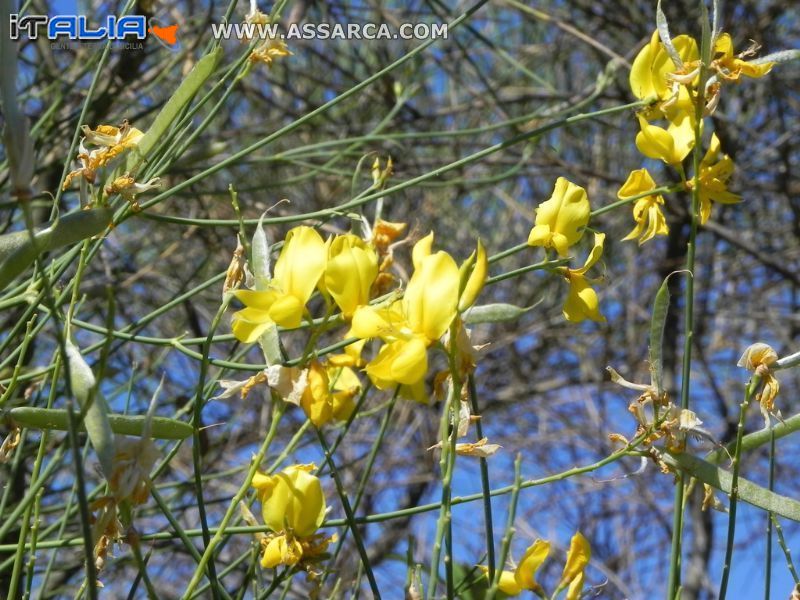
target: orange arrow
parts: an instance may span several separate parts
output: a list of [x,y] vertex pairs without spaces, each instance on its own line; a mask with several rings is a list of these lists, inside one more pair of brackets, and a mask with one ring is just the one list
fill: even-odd
[[177,42],[177,33],[178,25],[166,26],[168,27],[151,26],[148,31],[169,45],[175,45]]

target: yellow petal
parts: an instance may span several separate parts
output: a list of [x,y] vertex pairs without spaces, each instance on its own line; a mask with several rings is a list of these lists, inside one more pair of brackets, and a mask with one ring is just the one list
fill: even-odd
[[657,29],[652,35],[647,45],[638,53],[633,62],[629,78],[630,87],[635,97],[642,100],[651,97],[662,99],[667,97],[666,75],[674,66],[666,53],[662,51]]
[[458,267],[452,257],[443,251],[439,251],[422,259],[411,278],[403,298],[403,307],[410,328],[416,333],[421,334],[430,342],[437,340],[445,333],[455,317],[457,310],[459,286],[459,272]]
[[721,146],[720,141],[716,133],[712,133],[709,146],[701,162],[701,167],[708,167],[717,161],[721,151]]
[[405,316],[401,311],[402,305],[398,302],[389,307],[379,308],[368,306],[362,306],[355,310],[347,337],[355,337],[363,339],[370,339],[378,337],[384,339],[396,337],[397,331],[405,324]]
[[631,171],[626,181],[617,193],[618,198],[625,199],[640,195],[656,188],[657,184],[649,173],[647,169],[643,168],[637,170]]
[[695,144],[693,126],[690,118],[686,116],[677,123],[671,123],[666,130],[662,128],[648,123],[643,117],[639,115],[640,131],[636,137],[636,145],[642,154],[650,158],[663,160],[669,164],[678,164],[686,157]]
[[274,290],[259,291],[240,289],[233,292],[234,296],[249,308],[259,309],[267,312],[280,294],[280,293]]
[[637,224],[635,228],[622,240],[624,241],[639,238],[639,246],[657,235],[666,235],[669,231],[664,215],[661,209],[664,199],[660,196],[647,196],[638,200],[635,204],[633,211],[634,218]]
[[309,419],[316,427],[321,427],[330,421],[333,417],[333,406],[329,388],[329,380],[326,370],[322,367],[318,361],[313,361],[309,367],[307,385],[303,393],[301,400],[301,406]]
[[640,131],[637,135],[635,141],[637,147],[642,154],[649,158],[661,160],[671,163],[675,155],[675,145],[672,136],[663,128],[649,124],[641,115],[639,118],[640,127]]
[[715,39],[714,50],[715,58],[732,58],[734,53],[732,40],[729,33],[722,33]]
[[[637,55],[633,63],[629,79],[630,86],[633,93],[639,100],[654,97],[660,100],[667,100],[672,94],[668,75],[676,71],[676,67],[660,40],[658,32],[654,31],[649,42]],[[673,45],[684,62],[692,62],[698,60],[697,42],[688,35],[680,35],[673,38]]]
[[260,472],[256,472],[251,482],[251,486],[255,488],[260,492],[262,491],[266,492],[271,490],[275,482],[273,477]]
[[428,235],[417,242],[412,251],[412,262],[415,270],[419,269],[424,258],[431,255],[432,251],[432,247],[434,240],[434,233],[431,231]]
[[549,554],[550,548],[550,542],[538,538],[531,546],[527,548],[515,571],[515,578],[517,583],[522,589],[529,590],[535,590],[539,587],[535,580],[535,575]]
[[370,377],[383,382],[391,382],[398,384],[412,385],[423,379],[427,371],[427,350],[425,342],[417,336],[409,340],[400,340],[384,345],[380,350],[377,356],[366,366],[366,372]]
[[529,246],[545,246],[549,241],[551,237],[551,230],[549,225],[545,224],[535,225],[531,230],[527,242]]
[[695,142],[694,131],[694,126],[690,117],[687,116],[678,122],[674,122],[670,124],[667,130],[674,142],[675,154],[673,161],[674,163],[681,162],[687,156],[694,146]]
[[315,533],[323,521],[326,509],[326,504],[320,480],[309,472],[308,465],[293,465],[274,475],[271,488],[267,490],[260,489],[260,496],[264,521],[269,528],[276,532],[284,531],[288,526],[298,537],[307,537]]
[[551,198],[537,206],[535,224],[528,238],[528,244],[534,246],[554,247],[560,256],[566,256],[568,247],[579,241],[589,220],[590,206],[586,190],[562,177],[558,177],[557,181]]
[[645,227],[645,221],[640,221],[635,225],[634,229],[629,232],[621,241],[628,241],[639,238],[642,234]]
[[562,575],[561,580],[558,587],[561,588],[566,586],[582,573],[589,562],[591,555],[591,549],[588,541],[579,531],[571,539],[570,546],[567,555],[566,563]]
[[274,272],[274,283],[280,287],[284,293],[294,296],[304,305],[308,301],[325,269],[327,257],[327,250],[326,245],[319,233],[315,229],[305,226],[301,226],[293,229],[287,233],[281,253],[275,265]]
[[583,275],[575,274],[571,274],[569,281],[570,288],[563,309],[563,314],[566,319],[571,322],[581,322],[587,318],[598,322],[602,322],[606,321],[599,311],[599,300],[595,291],[591,288]]
[[568,588],[565,600],[580,600],[581,597],[585,579],[585,573],[581,572],[575,579],[573,579]]
[[268,329],[274,324],[268,312],[256,309],[246,308],[236,312],[232,316],[232,332],[237,339],[244,343],[250,343],[254,342]]
[[587,257],[584,266],[578,269],[572,271],[584,275],[589,269],[597,263],[602,256],[606,234],[599,232],[595,232],[594,237],[594,241],[592,249]]
[[[504,594],[508,596],[517,596],[522,593],[523,590],[516,581],[514,572],[505,570],[500,573],[498,589]],[[484,565],[478,565],[478,567],[488,579],[488,567]]]
[[276,299],[270,308],[269,314],[273,321],[279,325],[286,328],[296,328],[300,326],[305,308],[304,303],[299,299],[292,295],[282,295]]
[[264,549],[261,561],[261,566],[265,568],[274,568],[280,565],[285,565],[290,566],[298,563],[303,555],[302,544],[292,536],[291,539],[287,539],[287,535],[279,535],[270,539]]
[[513,572],[505,570],[501,572],[498,588],[501,592],[509,596],[517,596],[523,591],[516,581],[515,576]]
[[758,78],[762,77],[770,72],[776,63],[770,62],[755,64],[753,62],[749,62],[737,60],[736,65],[741,74],[753,78]]
[[337,420],[345,420],[349,418],[355,408],[354,397],[360,393],[362,389],[361,382],[353,369],[346,367],[328,367],[328,377],[331,383],[332,393],[332,400],[333,418]]
[[478,240],[477,245],[476,256],[474,265],[459,299],[458,310],[461,311],[465,310],[474,304],[484,285],[488,274],[488,258],[482,242]]
[[369,300],[371,287],[378,273],[378,260],[375,251],[362,240],[356,236],[350,234],[343,236],[339,236],[332,242],[329,252],[329,257],[323,278],[324,286],[327,292],[331,296],[346,318],[350,318],[358,307],[367,304]]

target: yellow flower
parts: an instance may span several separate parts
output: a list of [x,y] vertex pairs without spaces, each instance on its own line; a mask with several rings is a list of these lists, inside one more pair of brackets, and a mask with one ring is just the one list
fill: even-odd
[[269,39],[252,51],[248,59],[252,62],[262,62],[270,67],[275,59],[290,56],[293,54],[288,48],[287,44],[283,40]]
[[272,568],[282,565],[292,566],[298,563],[303,557],[303,547],[299,540],[290,534],[279,534],[281,535],[272,536],[265,540],[264,549],[260,565],[265,568]]
[[317,427],[321,427],[332,420],[347,420],[355,407],[353,397],[361,391],[361,384],[355,372],[348,367],[326,366],[317,361],[313,361],[309,366],[306,375],[305,387],[300,398],[300,405],[309,419]]
[[94,145],[105,147],[119,153],[126,149],[136,146],[144,135],[140,130],[132,127],[125,120],[121,127],[102,125],[93,130],[85,124],[81,128],[85,137],[86,141]]
[[390,271],[394,262],[393,249],[395,242],[406,230],[408,224],[397,222],[389,222],[377,218],[372,231],[370,243],[377,251],[379,259],[379,272],[373,287],[376,295],[382,295],[392,290],[396,285],[396,276]]
[[[633,217],[636,222],[636,227],[622,240],[624,241],[638,238],[640,245],[658,235],[667,235],[669,231],[661,206],[665,203],[663,198],[659,193],[638,198],[635,203],[633,209]],[[655,189],[657,185],[647,170],[643,168],[631,172],[628,178],[618,192],[618,198],[623,199],[631,198]]]
[[[284,41],[276,38],[267,38],[262,41],[252,52],[249,57],[250,62],[262,62],[268,66],[271,66],[274,59],[293,55]],[[263,13],[257,9],[246,16],[247,22],[256,25],[266,25],[270,23],[270,16]]]
[[351,318],[357,307],[368,304],[372,285],[378,273],[378,258],[375,250],[360,238],[352,234],[348,234],[335,237],[328,250],[328,260],[324,275],[320,283],[324,291],[329,294],[340,309],[345,318]]
[[584,579],[584,571],[589,562],[591,555],[591,549],[588,541],[580,532],[576,532],[572,538],[568,552],[566,562],[558,588],[559,590],[569,586],[567,597],[568,600],[577,600],[580,596]]
[[[688,92],[685,88],[676,86],[670,76],[678,71],[678,67],[674,63],[660,40],[658,32],[654,31],[649,42],[638,54],[634,60],[629,79],[631,89],[635,97],[641,100],[655,98],[663,103],[674,102],[687,109],[691,103]],[[687,64],[698,60],[699,56],[696,40],[686,35],[680,35],[673,38],[673,44],[682,60]],[[676,93],[679,97],[675,98]]]
[[676,122],[670,123],[667,129],[648,123],[644,116],[638,115],[641,131],[637,134],[635,142],[637,147],[642,154],[653,159],[659,159],[669,164],[674,165],[681,163],[695,145],[694,130],[691,118],[687,116]]
[[109,480],[109,486],[115,499],[119,502],[127,500],[134,505],[139,505],[145,503],[149,494],[150,484],[149,475],[160,454],[149,435],[139,438],[117,435],[115,439],[115,453],[112,460],[113,467]]
[[326,503],[320,480],[310,472],[317,468],[312,464],[289,466],[276,475],[267,475],[257,472],[252,481],[252,486],[256,489],[261,502],[264,522],[273,532],[280,533],[288,530],[295,536],[302,538],[311,537],[323,522],[326,510]]
[[[514,571],[504,570],[501,573],[498,587],[501,592],[509,596],[516,596],[526,590],[533,591],[541,591],[541,587],[535,580],[535,575],[549,554],[551,544],[545,540],[537,539],[532,545],[527,548],[521,560]],[[484,573],[488,573],[488,567],[480,566]]]
[[594,245],[583,267],[576,269],[561,267],[560,271],[569,284],[568,296],[563,308],[563,315],[570,322],[580,322],[588,318],[594,321],[601,322],[606,321],[599,310],[599,301],[595,290],[588,285],[593,282],[586,277],[586,272],[602,257],[605,234],[595,232]]
[[[94,183],[96,178],[96,171],[110,163],[115,158],[127,150],[136,147],[144,134],[139,130],[132,127],[125,121],[120,127],[101,125],[94,130],[83,124],[82,129],[84,135],[79,145],[78,159],[81,164],[80,168],[68,173],[61,189],[67,189],[74,178],[80,175],[89,183]],[[99,147],[91,151],[87,150],[85,142]]]
[[427,348],[443,336],[457,314],[459,295],[459,269],[452,257],[444,251],[432,253],[433,233],[416,243],[412,255],[415,270],[402,299],[382,309],[364,305],[355,311],[348,336],[364,339],[379,338],[385,342],[378,354],[366,367],[366,371],[377,387],[382,390],[396,383],[415,388],[415,397],[420,399],[420,388],[427,370]]
[[242,342],[249,343],[258,339],[261,334],[274,324],[289,328],[299,327],[307,303],[325,270],[327,253],[326,245],[317,231],[307,226],[299,226],[288,232],[280,255],[275,265],[273,278],[268,289],[263,291],[245,290],[238,290],[233,293],[247,307],[233,314],[232,329],[235,337]]
[[157,177],[143,183],[136,182],[135,178],[127,174],[116,178],[104,189],[105,193],[109,195],[115,194],[119,194],[127,201],[131,203],[134,210],[138,210],[138,204],[136,201],[137,195],[161,188],[161,180]]
[[308,367],[306,386],[300,400],[300,404],[308,418],[316,427],[320,427],[329,422],[333,416],[333,412],[327,370],[317,361],[313,361]]
[[561,257],[567,256],[568,248],[578,242],[583,234],[583,229],[588,223],[590,212],[589,201],[585,189],[562,177],[558,177],[554,191],[550,199],[540,204],[536,210],[535,224],[529,235],[528,245],[555,249]]
[[761,376],[763,383],[763,392],[756,396],[760,404],[768,428],[769,424],[768,414],[774,410],[774,401],[780,389],[780,384],[770,367],[778,360],[777,354],[772,347],[767,344],[758,342],[753,344],[747,348],[739,360],[737,366],[745,368]]
[[407,224],[400,222],[391,222],[381,219],[377,219],[373,228],[372,235],[372,242],[382,256],[390,252],[390,246],[398,237],[404,233],[407,228]]
[[[700,218],[701,224],[705,224],[710,216],[712,202],[727,204],[737,203],[741,201],[741,196],[728,191],[727,184],[734,172],[734,164],[731,158],[726,154],[722,154],[719,140],[716,134],[712,134],[710,145],[700,164],[699,182]],[[693,179],[688,182],[690,189],[695,184]]]
[[347,420],[350,416],[355,408],[354,398],[362,392],[362,384],[354,370],[349,367],[328,366],[327,371],[328,377],[331,382],[332,412],[333,418],[340,421]]
[[770,72],[775,62],[766,62],[757,64],[743,60],[743,57],[753,54],[757,48],[757,45],[735,57],[731,36],[726,32],[717,37],[714,47],[715,58],[712,62],[712,66],[723,80],[738,82],[740,76],[759,78]]

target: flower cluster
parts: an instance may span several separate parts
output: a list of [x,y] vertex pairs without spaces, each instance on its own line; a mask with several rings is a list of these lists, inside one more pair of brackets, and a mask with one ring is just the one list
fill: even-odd
[[[698,187],[700,224],[708,220],[713,202],[724,204],[739,202],[741,198],[728,190],[727,185],[734,171],[734,165],[730,157],[722,152],[717,135],[712,132],[707,150],[694,177],[686,177],[683,163],[703,133],[703,117],[711,115],[718,105],[723,83],[740,81],[741,77],[757,78],[766,75],[775,64],[770,62],[755,62],[744,60],[758,49],[754,46],[735,56],[730,35],[724,32],[714,39],[710,64],[703,67],[696,40],[687,35],[680,35],[664,41],[656,30],[649,42],[636,56],[630,74],[630,86],[634,97],[652,103],[637,115],[640,130],[635,139],[636,148],[649,159],[660,160],[678,170],[683,180],[682,188],[688,190]],[[624,240],[638,239],[640,245],[658,235],[666,235],[669,231],[663,211],[664,200],[661,189],[648,171],[644,168],[632,171],[618,193],[620,199],[634,199],[633,216],[636,226]],[[656,121],[667,121],[663,127]]]
[[[81,128],[84,134],[80,141],[77,159],[81,166],[67,174],[62,189],[67,190],[74,180],[79,177],[88,184],[95,184],[101,169],[114,167],[121,156],[136,149],[144,135],[140,130],[130,126],[125,120],[120,126],[100,125],[93,130],[85,124]],[[159,178],[154,178],[146,182],[137,182],[129,172],[114,178],[104,189],[106,195],[119,194],[137,209],[136,198],[139,194],[160,188],[161,183]],[[95,147],[90,151],[87,146]]]
[[[640,392],[639,396],[629,404],[628,410],[634,415],[637,425],[635,437],[642,436],[641,445],[650,446],[659,440],[664,439],[666,449],[672,452],[682,452],[686,449],[687,437],[692,432],[697,433],[702,422],[693,411],[681,408],[673,403],[666,392],[659,389],[653,380],[649,385],[635,383],[625,380],[614,368],[606,367],[613,382],[625,388]],[[609,439],[629,445],[628,439],[617,433],[611,433]]]
[[[311,420],[319,427],[333,418],[346,419],[352,411],[352,396],[362,388],[352,367],[362,367],[378,390],[399,387],[402,395],[424,403],[429,398],[424,379],[428,371],[428,350],[434,346],[446,349],[440,341],[454,324],[464,328],[457,316],[473,305],[485,282],[488,272],[488,259],[483,245],[479,241],[476,250],[460,267],[445,251],[433,251],[433,232],[414,244],[412,255],[414,271],[404,290],[396,289],[372,304],[377,288],[396,280],[389,270],[393,263],[392,243],[405,230],[405,225],[378,220],[371,235],[364,239],[352,233],[338,235],[326,240],[312,227],[300,226],[288,231],[272,273],[254,275],[255,289],[236,289],[231,294],[246,306],[233,314],[232,329],[235,337],[245,343],[255,342],[276,326],[291,329],[300,327],[304,319],[315,325],[306,305],[316,291],[325,299],[328,312],[319,328],[325,327],[333,311],[338,308],[341,320],[351,323],[344,339],[355,340],[346,346],[344,353],[332,356],[325,361],[310,359],[303,368],[275,365],[246,382],[223,382],[226,397],[237,391],[245,393],[256,383],[266,382],[286,400],[302,406]],[[381,340],[381,346],[368,363],[360,356],[371,339]]]

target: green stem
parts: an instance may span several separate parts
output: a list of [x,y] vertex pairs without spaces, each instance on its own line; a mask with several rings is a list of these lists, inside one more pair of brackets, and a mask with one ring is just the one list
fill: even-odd
[[[541,486],[591,472],[610,464],[629,454],[632,448],[641,443],[643,436],[639,436],[626,447],[592,464],[574,468],[542,478],[523,481],[517,486],[516,484],[493,489],[490,493],[491,497],[511,494],[516,488],[522,489]],[[442,507],[440,502],[436,502],[388,512],[372,514],[354,519],[357,524],[377,523],[438,510]],[[38,548],[43,549],[58,548],[81,545],[82,539],[74,538],[47,540],[39,543]],[[224,527],[229,534],[247,534],[262,533],[270,530],[265,526]],[[481,492],[469,495],[452,497],[451,505],[459,505],[483,500],[485,494]],[[159,532],[140,536],[141,541],[171,540],[175,535],[171,532]],[[321,527],[332,528],[345,526],[350,523],[345,519],[329,519]],[[17,544],[0,544],[0,553],[14,552],[17,548]],[[202,537],[202,529],[186,529],[185,534],[190,537]],[[220,528],[210,528],[211,533],[217,533]]]
[[486,600],[494,600],[498,592],[502,568],[509,556],[512,538],[515,532],[514,526],[514,522],[516,515],[519,493],[522,487],[521,476],[521,454],[517,454],[514,465],[515,478],[509,505],[509,510],[505,533],[501,545],[501,550],[498,559],[498,567],[486,596]]
[[361,561],[362,566],[365,570],[373,596],[376,600],[380,600],[381,596],[360,531],[352,508],[338,471],[336,467],[329,447],[321,430],[315,427],[320,444],[325,454],[327,464],[329,465],[331,475],[334,481],[336,489],[346,516],[346,521],[352,533]]
[[460,378],[458,367],[457,347],[453,340],[457,339],[459,322],[457,318],[450,327],[450,348],[448,354],[450,373],[450,386],[440,421],[439,435],[441,448],[439,465],[442,478],[442,491],[440,513],[438,518],[430,568],[427,598],[430,600],[435,596],[439,573],[439,564],[443,538],[446,538],[445,570],[448,599],[453,598],[452,519],[452,481],[455,468],[458,425],[458,406],[461,396],[462,382]]
[[[764,596],[765,600],[770,600],[771,586],[772,562],[772,521],[773,513],[768,511],[767,516],[765,566],[765,591]],[[774,429],[770,426],[771,437],[770,442],[769,467],[769,477],[768,488],[770,492],[774,491],[775,471],[775,442]]]
[[[208,549],[210,541],[201,475],[202,471],[202,454],[200,430],[202,422],[202,412],[205,401],[205,383],[209,362],[209,357],[213,336],[226,310],[229,301],[227,297],[220,306],[210,326],[207,340],[203,347],[198,383],[193,408],[193,438],[192,451],[195,491],[200,522],[203,532],[203,543]],[[218,599],[220,591],[216,576],[216,569],[214,561],[207,561],[208,575],[214,600]]]
[[[689,272],[684,293],[684,337],[680,395],[682,409],[688,409],[689,405],[691,365],[694,329],[694,280],[696,241],[699,222],[700,194],[700,165],[702,158],[702,133],[703,113],[705,109],[705,85],[708,75],[708,65],[701,63],[698,83],[695,92],[694,104],[695,112],[693,160],[694,176],[691,198],[691,219],[690,232],[687,248],[685,269]],[[676,478],[676,484],[674,497],[670,568],[668,579],[667,600],[674,600],[681,581],[681,554],[685,484],[683,474],[679,472]],[[703,40],[703,44],[707,44],[708,40]]]
[[[495,562],[493,520],[492,516],[491,491],[487,459],[480,458],[481,481],[483,497],[485,530],[487,553],[488,576],[490,581],[494,581],[496,563]],[[471,404],[471,409],[474,414],[479,414],[477,393],[474,375],[470,374],[468,380],[468,387]],[[476,422],[476,432],[479,440],[483,438],[483,433],[481,421],[479,418]]]
[[[278,430],[278,426],[284,411],[284,403],[277,399],[273,408],[272,422],[266,437],[259,450],[253,458],[245,480],[238,491],[232,499],[212,539],[208,542],[201,558],[190,581],[189,582],[181,600],[189,600],[202,578],[203,574],[213,555],[216,548],[223,540],[224,534],[238,507],[239,503],[247,493],[253,478]],[[207,530],[203,530],[204,535]]]
[[[380,428],[375,440],[372,445],[366,464],[357,488],[355,499],[353,503],[353,512],[357,511],[368,484],[369,478],[379,451],[381,447],[387,431],[399,393],[400,386],[397,386],[383,418],[381,422]],[[331,558],[322,575],[320,585],[323,585],[335,561],[342,549],[346,538],[347,530],[340,536]],[[334,452],[343,436],[339,436],[333,446],[332,452]]]
[[779,544],[784,554],[788,569],[796,585],[800,584],[800,577],[794,567],[790,549],[786,543],[782,528],[777,518],[774,514],[770,513],[771,519],[777,535]]
[[740,468],[745,421],[747,409],[752,398],[761,381],[761,375],[754,374],[745,391],[744,399],[740,406],[735,452],[733,459],[731,489],[729,495],[729,503],[728,526],[725,556],[718,600],[725,600],[731,567],[731,563],[733,551],[738,500],[738,483]]
[[75,476],[77,488],[77,496],[81,519],[81,531],[84,546],[86,581],[89,597],[93,600],[97,599],[97,576],[94,558],[94,547],[91,529],[91,518],[85,488],[83,466],[81,459],[80,447],[77,438],[77,416],[73,409],[72,398],[67,399],[67,409],[69,417],[69,443],[72,453],[72,457],[75,468]]

